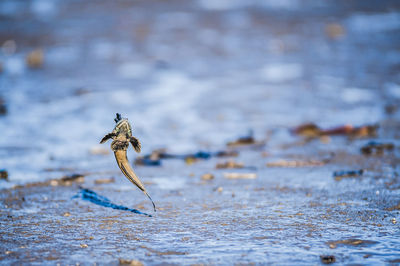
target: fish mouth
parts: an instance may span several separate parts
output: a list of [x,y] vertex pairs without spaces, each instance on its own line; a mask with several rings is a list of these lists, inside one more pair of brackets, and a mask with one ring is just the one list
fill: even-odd
[[152,203],[154,211],[156,211],[156,207],[152,199],[148,193],[147,192],[144,186],[135,173],[130,165],[128,160],[127,158],[127,154],[126,150],[115,150],[114,153],[117,163],[120,169],[125,176],[135,185],[141,190],[143,191],[145,195],[149,198]]

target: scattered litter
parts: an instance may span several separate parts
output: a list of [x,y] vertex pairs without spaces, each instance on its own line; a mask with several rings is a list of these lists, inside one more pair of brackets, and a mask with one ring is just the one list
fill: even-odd
[[326,161],[308,160],[310,161],[294,161],[281,160],[274,162],[270,162],[265,165],[268,167],[299,167],[318,166],[322,166],[326,164]]
[[328,37],[332,39],[338,39],[344,36],[345,35],[345,31],[342,25],[337,23],[330,23],[325,26],[325,32]]
[[253,136],[253,132],[254,131],[250,130],[247,136],[239,137],[237,140],[229,142],[227,144],[228,147],[236,147],[252,145],[253,146],[263,146],[265,143],[261,141],[256,141],[254,137]]
[[199,160],[204,159],[209,159],[213,157],[233,157],[238,156],[238,152],[234,151],[221,151],[213,152],[199,151],[195,153],[191,154],[175,154],[167,153],[165,149],[156,149],[151,154],[139,157],[135,160],[135,165],[154,166],[160,166],[163,159],[177,159],[184,160],[186,164],[190,164],[194,163]]
[[400,210],[400,201],[397,205],[384,209],[387,211]]
[[344,135],[355,138],[376,137],[377,133],[378,125],[368,125],[357,127],[350,125],[344,125],[328,129],[321,129],[316,125],[312,123],[308,123],[301,125],[292,130],[294,134],[309,138],[315,138],[325,136]]
[[68,175],[61,178],[59,181],[61,184],[62,185],[69,186],[74,182],[79,183],[83,183],[84,181],[84,175],[80,174],[71,174],[73,175]]
[[0,169],[0,178],[1,180],[5,180],[8,181],[8,171],[4,169]]
[[221,163],[217,163],[216,168],[219,169],[226,169],[239,168],[243,168],[244,166],[244,164],[242,163],[238,163],[234,161],[228,161]]
[[74,174],[70,175],[67,175],[63,177],[60,179],[52,179],[48,181],[29,184],[32,186],[48,185],[53,186],[60,186],[58,185],[65,186],[71,186],[73,182],[74,183],[82,183],[85,181],[84,178],[85,175],[81,174]]
[[363,175],[364,171],[365,170],[361,169],[359,170],[346,170],[336,171],[333,173],[333,177],[334,177],[336,181],[339,181],[343,179],[343,178],[347,178],[358,177]]
[[43,65],[44,59],[44,53],[42,49],[36,49],[29,53],[26,58],[26,62],[29,67],[35,69],[35,68],[39,68]]
[[236,151],[219,151],[215,153],[215,156],[218,157],[236,157],[240,154]]
[[224,177],[228,179],[253,179],[257,178],[257,177],[256,173],[224,173]]
[[220,193],[223,191],[223,187],[219,187],[213,190],[216,191]]
[[210,173],[206,173],[208,174],[204,174],[201,178],[203,180],[210,180],[214,179],[214,175]]
[[380,143],[373,141],[371,141],[369,142],[361,148],[361,152],[366,155],[380,155],[384,154],[385,151],[392,151],[394,148],[394,144],[390,143]]
[[105,184],[114,183],[115,181],[114,177],[110,178],[106,178],[98,179],[95,180],[95,184]]
[[333,249],[337,247],[338,245],[342,245],[359,246],[369,246],[377,243],[379,242],[369,240],[353,239],[346,239],[344,240],[330,241],[326,243],[331,249]]
[[122,258],[119,259],[119,264],[122,265],[140,266],[143,266],[143,263],[139,262],[141,261],[135,260],[120,259]]
[[318,137],[321,135],[321,131],[317,125],[311,123],[307,123],[299,126],[292,130],[293,133],[304,137],[313,138]]
[[331,264],[335,262],[336,262],[336,260],[335,256],[331,255],[322,255],[321,254],[320,259],[323,264]]

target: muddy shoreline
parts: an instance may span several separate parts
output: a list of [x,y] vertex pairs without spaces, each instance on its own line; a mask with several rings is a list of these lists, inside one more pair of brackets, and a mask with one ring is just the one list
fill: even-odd
[[[263,166],[256,169],[256,179],[229,179],[223,175],[239,169],[220,169],[216,167],[222,159],[216,158],[196,161],[192,165],[180,160],[163,162],[163,167],[134,166],[141,174],[146,173],[142,178],[156,201],[158,211],[153,214],[151,205],[134,186],[124,186],[122,191],[116,184],[128,183],[121,174],[110,180],[100,177],[99,173],[69,176],[44,182],[28,184],[1,191],[2,215],[2,261],[9,263],[79,263],[118,264],[132,261],[146,264],[171,263],[186,264],[203,263],[207,264],[244,263],[319,263],[337,262],[356,261],[360,263],[395,262],[398,258],[394,247],[399,243],[396,235],[400,210],[398,206],[398,175],[388,176],[387,167],[398,165],[398,146],[396,152],[372,157],[361,154],[342,154],[337,151],[331,151],[335,156],[324,165],[279,166],[279,176],[276,167]],[[161,190],[155,180],[158,175],[167,173],[174,169],[186,184],[184,188]],[[100,198],[106,197],[119,206],[129,206],[124,210],[87,201],[80,195],[84,187]],[[361,176],[351,176],[335,179],[331,169],[353,169],[355,166],[366,170]],[[260,149],[249,146],[239,149],[237,161],[244,154],[258,156],[261,161],[266,161],[268,157],[262,157]],[[281,255],[298,249],[302,250],[302,256],[282,259]],[[188,173],[194,167],[198,173],[209,172],[216,177],[204,180],[200,174]],[[305,183],[300,185],[292,176],[307,175]],[[328,179],[329,186],[318,187],[320,179]],[[243,247],[232,249],[231,244],[237,241],[243,243]],[[132,209],[151,214],[153,217],[131,212]],[[321,145],[319,139],[305,145]],[[395,133],[400,124],[394,124],[390,129]],[[384,251],[393,248],[393,254]],[[214,253],[226,255],[214,257]],[[165,246],[166,240],[171,245]]]

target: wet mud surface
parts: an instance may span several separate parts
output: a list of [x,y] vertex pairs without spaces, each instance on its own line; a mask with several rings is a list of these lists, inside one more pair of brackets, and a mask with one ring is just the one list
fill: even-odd
[[[400,5],[395,1],[259,1],[62,1],[35,0],[27,4],[23,1],[0,1],[0,188],[0,264],[6,264],[170,264],[381,264],[400,263],[399,221],[400,217],[400,75]],[[158,207],[156,213],[146,197],[121,174],[108,144],[98,145],[101,138],[115,126],[113,119],[117,111],[132,122],[134,135],[142,142],[142,153],[138,155],[130,148],[127,153],[132,166]]]

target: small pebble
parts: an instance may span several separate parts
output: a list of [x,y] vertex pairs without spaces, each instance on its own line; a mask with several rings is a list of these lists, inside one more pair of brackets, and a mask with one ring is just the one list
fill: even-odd
[[343,27],[343,26],[337,23],[331,23],[327,25],[326,24],[325,31],[326,35],[332,39],[338,39],[343,36],[345,35],[345,31]]
[[336,262],[336,258],[332,255],[321,255],[320,258],[322,263],[325,264],[331,264],[335,262]]
[[35,50],[34,50],[27,55],[26,60],[27,65],[31,68],[39,68],[43,65],[44,59],[44,54],[42,49],[37,49]]
[[95,184],[105,184],[114,183],[115,181],[116,180],[112,177],[113,178],[107,178],[99,179],[95,180]]
[[143,262],[142,264],[141,262],[137,260],[133,260],[119,259],[119,264],[131,265],[136,266],[143,266]]
[[0,172],[0,179],[4,180],[8,180],[8,171],[4,169],[1,169]]
[[253,179],[257,178],[257,177],[256,173],[224,173],[224,177],[228,179]]
[[214,179],[214,175],[210,173],[206,173],[208,174],[204,174],[201,178],[203,180],[210,180]]

